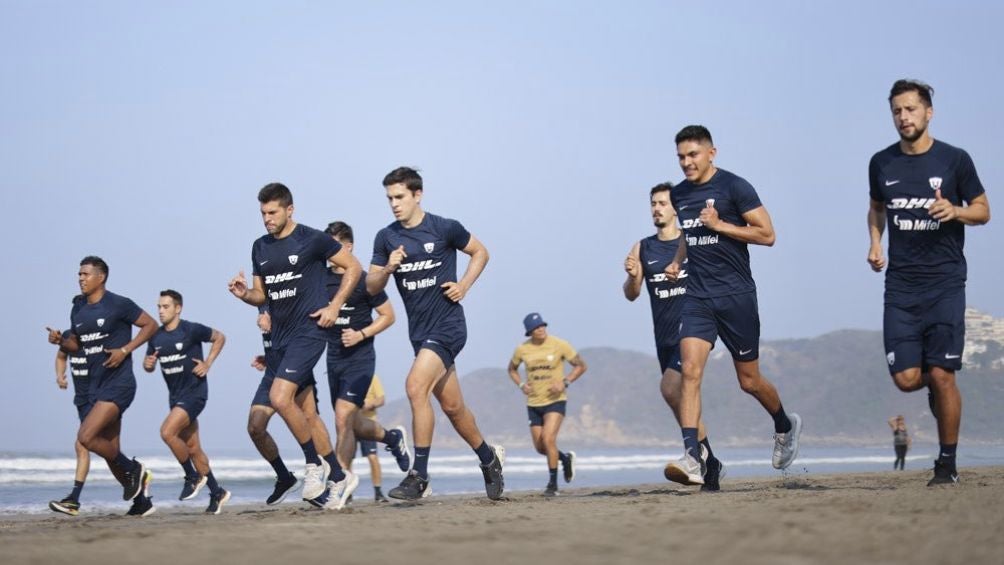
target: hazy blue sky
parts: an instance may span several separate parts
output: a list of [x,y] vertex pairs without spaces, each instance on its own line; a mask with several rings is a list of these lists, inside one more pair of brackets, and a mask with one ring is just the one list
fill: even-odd
[[[392,220],[380,182],[388,170],[403,164],[420,167],[426,179],[425,209],[461,220],[492,251],[491,263],[466,301],[470,338],[458,364],[461,374],[483,366],[503,366],[522,335],[521,318],[539,309],[553,331],[579,347],[606,345],[652,353],[650,315],[644,299],[631,305],[621,297],[622,260],[634,241],[651,233],[646,190],[659,181],[680,179],[672,137],[682,126],[696,122],[710,127],[719,149],[717,164],[745,177],[757,188],[778,229],[777,246],[752,250],[765,339],[812,336],[841,328],[881,328],[882,279],[866,266],[867,159],[897,139],[885,99],[897,78],[918,77],[936,86],[933,136],[969,150],[997,213],[1004,202],[995,194],[1004,181],[999,28],[1004,9],[992,2],[511,2],[503,3],[329,2],[2,2],[0,6],[0,164],[9,236],[1,293],[5,298],[0,449],[70,447],[77,419],[68,393],[56,390],[44,325],[66,328],[80,257],[99,254],[111,264],[109,290],[131,297],[154,315],[158,290],[175,287],[186,296],[185,316],[226,332],[228,345],[211,374],[211,401],[202,421],[207,444],[251,448],[243,430],[247,407],[260,376],[247,365],[260,346],[252,309],[228,295],[225,283],[240,269],[250,269],[250,243],[263,233],[255,196],[262,184],[278,179],[293,188],[297,221],[317,227],[341,218],[356,228],[358,257],[368,265],[374,233]],[[1004,224],[968,229],[969,303],[997,316],[1004,315],[999,250]],[[125,446],[156,447],[167,395],[161,377],[137,371],[141,389],[126,421]],[[392,398],[403,397],[403,378],[412,356],[399,298],[391,291],[401,322],[377,340],[378,368]]]

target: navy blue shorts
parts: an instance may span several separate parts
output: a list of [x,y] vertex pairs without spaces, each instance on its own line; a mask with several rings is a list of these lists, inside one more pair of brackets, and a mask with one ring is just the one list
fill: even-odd
[[[252,402],[252,406],[257,405],[263,406],[271,408],[271,404],[269,395],[274,379],[273,373],[266,368],[265,373],[254,395]],[[308,388],[315,386],[316,381],[311,370],[307,383],[301,384],[297,391],[298,395]]]
[[699,298],[686,294],[682,311],[680,335],[681,340],[689,337],[701,339],[715,345],[716,338],[720,338],[730,352],[734,360],[743,362],[757,360],[759,355],[760,324],[756,292],[710,298]]
[[467,336],[465,332],[449,336],[442,334],[437,334],[422,340],[412,341],[413,347],[416,357],[421,349],[428,349],[436,354],[442,361],[446,370],[454,365],[456,357],[460,354],[466,343]]
[[75,404],[80,422],[82,423],[93,407],[93,404],[86,401],[80,404]]
[[278,364],[274,368],[273,377],[293,382],[301,387],[306,383],[313,380],[313,369],[317,364],[327,345],[325,340],[305,337],[293,338],[283,349],[275,349],[274,359],[278,359]]
[[564,416],[566,409],[566,401],[558,401],[551,404],[543,406],[535,407],[527,406],[529,422],[530,427],[537,426],[542,426],[545,413],[555,412]]
[[347,357],[337,357],[329,355],[327,359],[327,373],[332,406],[338,398],[353,403],[361,408],[364,404],[365,398],[371,384],[375,369],[375,355],[367,355]]
[[365,457],[370,455],[374,455],[378,453],[377,442],[373,440],[359,440],[359,449],[360,456]]
[[195,422],[197,418],[203,411],[207,402],[207,397],[193,394],[189,394],[170,399],[169,403],[170,409],[178,407],[186,411],[190,422]]
[[662,373],[670,369],[677,372],[681,372],[682,367],[679,342],[677,344],[669,346],[661,346],[657,347],[657,355]]
[[131,371],[127,373],[122,373],[100,384],[98,389],[94,397],[94,403],[100,401],[113,402],[118,408],[120,412],[120,416],[125,413],[133,401],[136,393],[136,381]]
[[895,374],[907,369],[920,367],[925,373],[933,366],[953,371],[961,370],[965,337],[965,288],[954,288],[930,293],[929,300],[918,299],[915,305],[903,306],[886,303],[884,310],[884,342],[890,374]]

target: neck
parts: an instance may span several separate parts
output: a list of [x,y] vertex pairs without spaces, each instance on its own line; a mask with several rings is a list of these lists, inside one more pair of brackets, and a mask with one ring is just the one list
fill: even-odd
[[710,181],[716,173],[718,169],[714,165],[708,170],[706,174],[696,181],[695,184],[702,185]]
[[916,155],[925,153],[933,146],[934,140],[926,131],[925,133],[915,140],[913,141],[909,141],[901,139],[899,144],[902,152],[908,155]]
[[164,324],[164,328],[168,331],[172,331],[178,327],[181,321],[180,316]]
[[680,236],[680,231],[675,220],[657,229],[657,236],[660,241],[667,241],[676,239]]
[[403,220],[400,222],[403,227],[408,228],[412,228],[420,224],[424,218],[425,212],[419,208],[407,221]]
[[546,341],[546,337],[542,338],[531,337],[531,342],[536,345],[540,345]]
[[100,301],[103,297],[106,291],[107,290],[103,287],[94,291],[86,296],[86,299],[89,304],[94,304]]
[[295,228],[297,226],[296,222],[291,219],[281,231],[273,236],[277,239],[282,239],[289,236]]

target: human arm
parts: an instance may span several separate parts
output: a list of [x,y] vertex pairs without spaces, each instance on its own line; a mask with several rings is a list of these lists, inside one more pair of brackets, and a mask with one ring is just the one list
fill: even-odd
[[529,395],[530,389],[528,383],[522,381],[521,377],[518,371],[519,364],[511,360],[508,366],[508,374],[512,380],[525,395]]
[[139,316],[133,323],[139,330],[136,336],[125,345],[117,349],[110,350],[106,348],[104,352],[108,354],[108,358],[104,361],[103,366],[107,368],[116,368],[123,362],[130,353],[147,342],[156,332],[158,328],[157,322],[146,312],[141,310]]
[[623,285],[623,292],[626,299],[633,302],[640,294],[644,278],[642,268],[640,262],[640,242],[635,242],[624,262],[624,267],[627,277]]
[[774,245],[776,238],[771,219],[765,207],[761,205],[742,214],[742,218],[748,225],[742,226],[732,224],[721,219],[712,202],[709,201],[705,208],[701,211],[700,219],[706,228],[744,243],[769,246]]
[[368,326],[360,330],[356,330],[348,328],[343,329],[341,338],[342,342],[345,347],[351,347],[356,345],[364,340],[375,336],[390,327],[395,321],[395,315],[393,307],[389,300],[385,300],[383,303],[375,307],[377,315]]
[[56,384],[61,389],[67,389],[68,383],[66,377],[67,360],[68,358],[67,354],[62,350],[58,350],[56,355],[55,362]]
[[210,352],[205,360],[193,359],[195,365],[192,372],[198,377],[203,378],[207,375],[210,368],[222,350],[226,342],[226,338],[224,334],[218,330],[212,329],[209,341],[211,342]]
[[930,216],[941,222],[954,220],[969,226],[982,225],[988,223],[990,219],[989,203],[985,192],[976,197],[965,206],[957,206],[947,199],[943,198],[940,189],[936,191],[936,200],[929,208]]
[[263,279],[259,276],[253,276],[253,286],[249,288],[247,282],[243,269],[236,276],[232,278],[228,284],[228,289],[233,295],[249,305],[256,306],[261,306],[265,304],[266,298]]
[[334,325],[344,304],[360,279],[362,270],[361,266],[348,247],[340,247],[339,251],[329,258],[329,262],[337,268],[345,270],[338,290],[326,306],[310,314],[310,317],[316,319],[319,326],[328,328]]
[[886,215],[884,202],[871,199],[867,218],[870,242],[869,254],[867,260],[873,271],[880,272],[885,268],[886,262],[882,246],[882,237],[886,223]]
[[463,277],[457,282],[448,282],[441,285],[447,298],[454,302],[460,302],[471,288],[485,268],[489,259],[489,253],[487,249],[475,236],[471,235],[467,245],[461,251],[471,257]]

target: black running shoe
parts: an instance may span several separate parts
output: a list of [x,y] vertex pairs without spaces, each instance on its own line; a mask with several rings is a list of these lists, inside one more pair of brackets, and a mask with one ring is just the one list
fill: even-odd
[[704,483],[701,487],[701,491],[712,492],[720,491],[720,479],[725,476],[725,467],[723,463],[716,458],[711,458],[705,463],[706,469],[704,476]]
[[138,496],[134,499],[131,507],[127,513],[128,516],[141,516],[139,517],[147,516],[155,512],[155,508],[152,502],[152,498],[144,495],[145,496]]
[[141,491],[143,487],[143,482],[146,470],[142,463],[138,461],[134,458],[132,461],[134,465],[132,470],[124,473],[125,476],[123,484],[123,500],[129,501],[135,498]]
[[486,493],[489,499],[493,500],[497,500],[501,499],[504,488],[504,480],[502,470],[505,457],[505,451],[503,447],[498,444],[492,447],[495,456],[490,464],[486,465],[480,465],[483,475],[485,483]]
[[959,477],[954,465],[950,466],[944,463],[940,459],[935,461],[934,466],[934,476],[927,484],[927,486],[933,486],[945,484],[957,484],[959,481]]
[[223,506],[231,497],[231,493],[225,489],[221,489],[215,494],[211,494],[209,504],[205,512],[207,514],[217,515],[220,513]]
[[558,495],[558,489],[557,484],[553,483],[548,483],[543,493],[543,497],[554,497]]
[[393,434],[398,440],[392,444],[386,445],[385,450],[390,452],[395,458],[401,472],[407,472],[411,466],[411,457],[407,442],[407,435],[404,426],[398,426],[393,429],[386,432],[388,434]]
[[193,476],[186,476],[182,492],[178,499],[183,501],[192,499],[196,497],[201,489],[207,482],[207,476],[197,475]]
[[416,471],[411,470],[398,486],[390,490],[388,494],[391,498],[402,500],[417,500],[427,497],[431,494],[431,488],[429,488],[429,480],[421,478]]
[[385,503],[389,502],[389,499],[387,498],[382,494],[376,494],[375,497],[375,502],[378,503]]
[[79,514],[80,502],[68,496],[60,501],[50,501],[48,505],[51,511],[59,512],[76,517]]
[[267,505],[274,505],[282,502],[289,493],[296,489],[298,482],[293,473],[290,473],[286,478],[277,478],[273,491],[266,500]]
[[564,480],[566,483],[570,483],[575,477],[575,469],[574,467],[576,455],[574,451],[568,451],[566,457],[561,460]]

